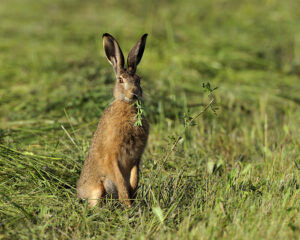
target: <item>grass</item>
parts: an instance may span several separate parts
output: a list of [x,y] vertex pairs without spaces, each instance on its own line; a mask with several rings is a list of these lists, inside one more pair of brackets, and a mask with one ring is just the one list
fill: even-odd
[[[300,6],[297,0],[239,1],[178,1],[116,1],[90,1],[68,0],[64,1],[1,0],[0,10],[0,239],[299,239],[300,233],[300,94],[300,14]],[[134,208],[128,209],[111,198],[100,208],[89,210],[86,203],[79,202],[76,198],[75,186],[94,131],[101,113],[112,100],[113,78],[111,67],[105,58],[101,42],[101,34],[107,31],[117,38],[126,55],[141,34],[149,32],[145,54],[137,72],[142,76],[146,113],[151,125],[149,141],[143,159],[140,186]],[[186,127],[185,122],[199,114],[211,100],[201,85],[209,83],[218,90],[214,91],[218,106],[217,115],[210,108],[198,117],[191,126]]]

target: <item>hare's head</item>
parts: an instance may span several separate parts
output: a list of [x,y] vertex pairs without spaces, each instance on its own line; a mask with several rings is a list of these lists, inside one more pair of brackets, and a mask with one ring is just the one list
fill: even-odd
[[132,102],[136,99],[142,97],[142,90],[140,86],[140,77],[135,74],[137,66],[142,58],[146,42],[147,34],[143,35],[131,50],[128,55],[127,62],[127,68],[124,67],[124,57],[121,49],[117,41],[109,34],[105,33],[103,36],[103,44],[106,55],[108,60],[113,67],[116,77],[116,82],[114,90],[114,95],[115,99],[124,101],[128,102]]

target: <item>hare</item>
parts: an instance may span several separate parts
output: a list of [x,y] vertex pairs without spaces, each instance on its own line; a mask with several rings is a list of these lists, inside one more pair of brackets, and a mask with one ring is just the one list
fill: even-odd
[[149,132],[149,126],[147,120],[143,117],[141,126],[135,125],[136,119],[137,109],[133,102],[142,97],[142,90],[140,84],[140,77],[135,74],[137,66],[142,58],[146,42],[147,34],[144,34],[130,51],[127,60],[127,70],[124,66],[124,57],[121,48],[117,42],[110,34],[106,33],[103,36],[103,44],[106,56],[113,68],[115,73],[116,79],[114,90],[114,100],[104,112],[100,120],[96,131],[93,137],[89,152],[85,160],[84,164],[77,186],[77,196],[82,199],[88,199],[89,206],[94,207],[100,198],[107,194],[111,195],[130,207],[132,204],[131,200],[135,197],[138,185],[139,177],[139,166],[143,152],[146,146]]

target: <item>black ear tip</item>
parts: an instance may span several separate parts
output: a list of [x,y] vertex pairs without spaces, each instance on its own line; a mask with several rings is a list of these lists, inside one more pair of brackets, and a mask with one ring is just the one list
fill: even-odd
[[146,34],[143,34],[142,38],[145,39],[143,38],[147,38],[148,34],[149,33],[144,33]]
[[108,33],[104,33],[102,36],[102,38],[107,37],[113,37]]

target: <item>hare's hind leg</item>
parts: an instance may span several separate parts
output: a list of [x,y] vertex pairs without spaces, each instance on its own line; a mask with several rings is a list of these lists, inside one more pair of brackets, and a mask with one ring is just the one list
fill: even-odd
[[97,205],[98,201],[102,196],[103,198],[103,196],[105,192],[104,187],[102,182],[100,180],[100,183],[95,187],[93,187],[90,191],[89,197],[88,198],[88,202],[90,207],[93,207]]
[[105,190],[102,182],[101,181],[94,184],[88,184],[82,185],[77,187],[77,196],[82,199],[88,199],[89,207],[93,207],[96,206],[97,203],[100,198],[104,196]]
[[139,167],[140,166],[136,165],[131,169],[130,176],[131,196],[130,196],[133,200],[136,197],[138,184],[139,178]]

